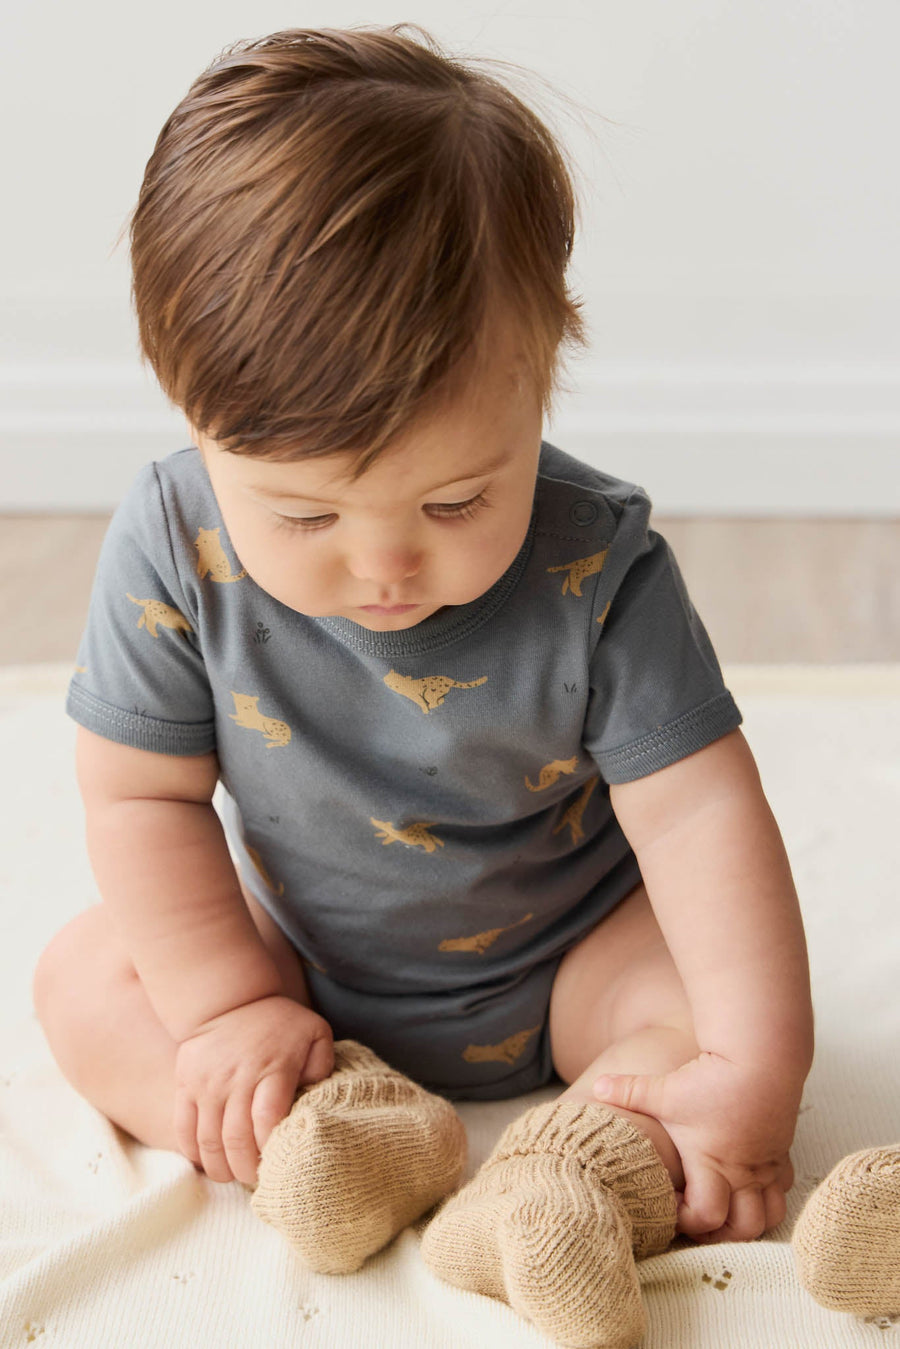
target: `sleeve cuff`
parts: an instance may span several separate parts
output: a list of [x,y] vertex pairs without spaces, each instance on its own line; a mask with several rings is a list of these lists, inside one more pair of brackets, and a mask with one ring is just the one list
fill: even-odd
[[103,737],[128,746],[166,754],[191,756],[210,752],[216,749],[215,722],[211,721],[196,723],[177,723],[107,705],[73,682],[69,687],[65,707],[67,714],[85,728]]
[[596,756],[596,762],[607,783],[617,784],[635,780],[666,767],[701,749],[739,726],[743,719],[730,692],[725,690],[714,698],[634,741]]

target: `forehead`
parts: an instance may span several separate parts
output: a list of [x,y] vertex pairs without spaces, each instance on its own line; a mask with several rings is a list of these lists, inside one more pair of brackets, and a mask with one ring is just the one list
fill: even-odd
[[295,498],[354,501],[416,496],[487,475],[514,461],[520,446],[531,445],[535,417],[540,420],[540,410],[520,366],[506,363],[500,368],[495,367],[484,381],[475,381],[439,411],[413,426],[379,455],[362,474],[354,478],[358,456],[354,451],[292,460],[270,460],[222,451],[207,441],[202,446],[208,466],[240,488],[273,500]]

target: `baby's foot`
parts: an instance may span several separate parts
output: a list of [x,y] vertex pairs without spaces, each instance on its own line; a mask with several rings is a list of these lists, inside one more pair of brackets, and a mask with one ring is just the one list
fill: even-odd
[[807,1200],[791,1235],[799,1280],[815,1300],[826,1307],[863,1316],[900,1314],[900,1145],[863,1150],[843,1158]]
[[466,1134],[461,1120],[449,1101],[426,1091],[359,1043],[345,1039],[334,1043],[335,1069],[330,1077],[302,1090],[289,1115],[276,1126],[263,1148],[251,1205],[255,1213],[282,1233],[307,1266],[320,1273],[350,1273],[457,1186],[466,1164]]
[[535,1106],[507,1128],[491,1155],[470,1183],[443,1205],[424,1232],[421,1251],[426,1264],[445,1281],[504,1301],[559,1344],[585,1349],[631,1349],[646,1329],[634,1259],[664,1251],[674,1237],[676,1213],[674,1192],[669,1175],[648,1138],[607,1107],[568,1100]]

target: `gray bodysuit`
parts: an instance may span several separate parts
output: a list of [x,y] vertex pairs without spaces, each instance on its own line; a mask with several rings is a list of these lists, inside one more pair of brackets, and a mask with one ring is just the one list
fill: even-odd
[[199,451],[190,447],[144,467],[114,515],[103,546],[66,711],[82,726],[119,743],[175,755],[217,754],[224,793],[221,815],[245,882],[299,952],[315,1006],[339,1038],[358,1038],[408,1075],[449,1097],[501,1098],[531,1090],[554,1076],[546,1017],[559,959],[641,881],[637,862],[610,808],[608,786],[642,777],[691,754],[740,725],[741,718],[665,539],[648,528],[650,502],[641,488],[595,471],[544,441],[529,534],[511,567],[489,591],[468,605],[445,608],[411,629],[377,634],[343,618],[309,618],[278,602],[246,575],[231,545]]

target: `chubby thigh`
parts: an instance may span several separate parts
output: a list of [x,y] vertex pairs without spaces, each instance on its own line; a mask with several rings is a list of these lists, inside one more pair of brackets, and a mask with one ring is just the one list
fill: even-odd
[[693,1034],[692,1018],[686,991],[654,914],[644,883],[640,884],[562,957],[556,972],[549,1005],[548,1029],[554,1068],[565,1083],[573,1083],[603,1051],[648,1026],[669,1026]]
[[[644,1024],[675,1023],[686,1007],[681,986],[641,884],[581,936],[547,959],[495,971],[482,965],[483,979],[464,988],[377,993],[347,987],[302,961],[282,931],[246,887],[242,887],[250,913],[281,974],[287,995],[318,1012],[331,1026],[335,1039],[357,1039],[417,1082],[452,1099],[503,1099],[523,1094],[558,1079],[570,1083],[606,1046]],[[171,1078],[176,1047],[154,1013],[128,956],[101,903],[80,914],[56,935],[41,957],[35,977],[35,1005],[55,1056],[74,1086],[125,1129],[148,1143],[171,1148]],[[102,1065],[118,1064],[119,1084],[103,1081]],[[155,1119],[143,1118],[138,1106],[141,1098],[156,1102]]]
[[[38,960],[33,977],[33,1000],[37,1015],[58,1066],[76,1090],[123,1129],[148,1145],[179,1151],[172,1123],[176,1042],[157,1017],[126,948],[101,902],[79,913],[52,938]],[[310,999],[300,961],[289,942],[251,896],[247,896],[248,905],[264,942],[280,971],[287,995],[309,1007]]]

